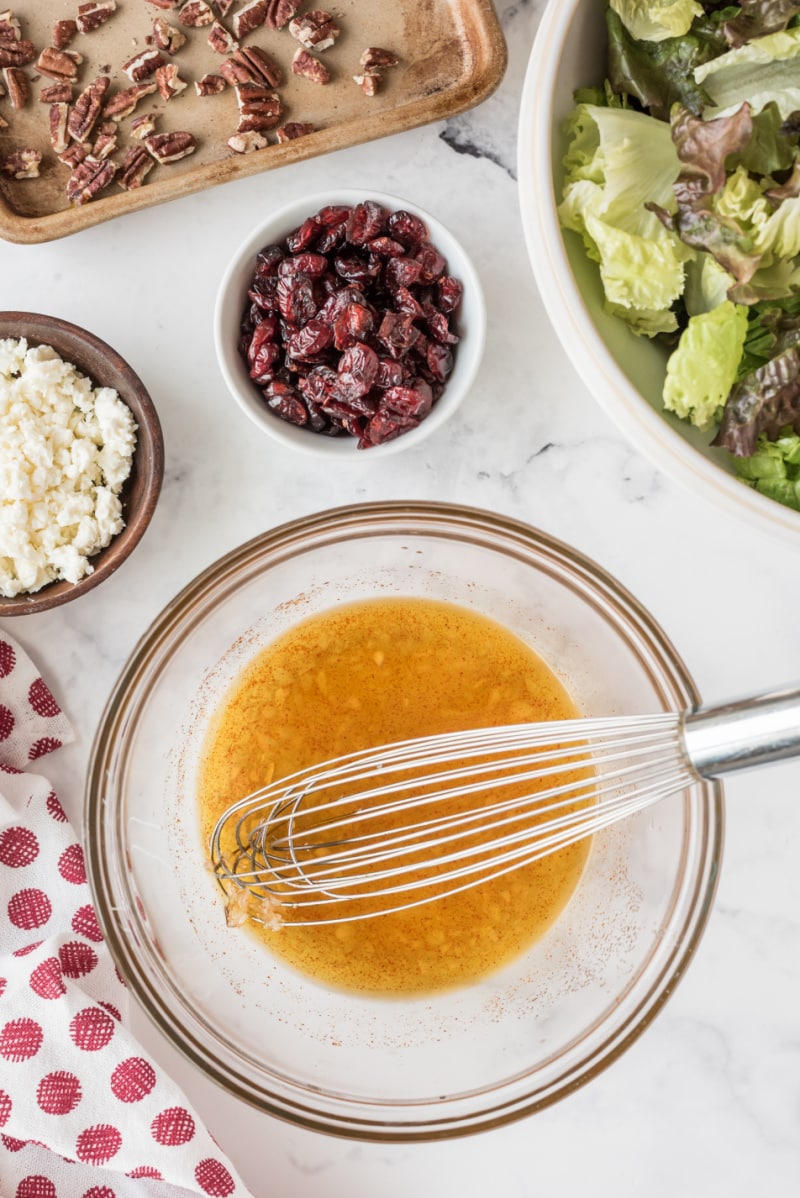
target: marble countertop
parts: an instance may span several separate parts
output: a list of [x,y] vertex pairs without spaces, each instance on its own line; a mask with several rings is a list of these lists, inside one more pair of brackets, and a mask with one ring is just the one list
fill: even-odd
[[[337,504],[384,499],[444,499],[492,509],[538,526],[596,559],[650,608],[686,662],[706,702],[779,686],[800,678],[800,632],[794,590],[800,578],[800,547],[770,540],[678,487],[634,451],[588,395],[555,337],[524,253],[514,169],[516,121],[524,70],[539,15],[536,0],[499,4],[511,61],[501,88],[479,108],[458,118],[214,189],[49,244],[0,248],[0,308],[48,312],[85,325],[118,349],[145,380],[162,418],[167,454],[164,488],[151,528],[121,572],[72,605],[8,622],[66,705],[79,739],[48,762],[49,775],[74,820],[79,819],[86,762],[103,703],[132,646],[174,592],[217,557],[272,525]],[[258,1198],[406,1198],[410,1193],[515,1198],[563,1195],[734,1198],[768,1190],[778,1198],[797,1192],[800,1179],[800,846],[799,765],[786,764],[728,782],[728,834],[717,899],[700,950],[671,1000],[643,1037],[600,1078],[543,1113],[503,1129],[443,1144],[382,1146],[327,1138],[263,1117],[204,1082],[139,1016],[135,1028],[145,1044],[177,1077]],[[212,349],[211,318],[217,285],[232,251],[271,207],[333,184],[378,188],[412,199],[442,219],[471,252],[486,290],[489,336],[480,375],[458,415],[412,453],[328,467],[259,437],[225,390]]]

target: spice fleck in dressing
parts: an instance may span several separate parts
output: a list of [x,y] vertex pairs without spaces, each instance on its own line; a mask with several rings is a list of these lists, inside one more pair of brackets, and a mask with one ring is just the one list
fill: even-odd
[[[558,678],[532,649],[502,626],[469,610],[438,601],[406,598],[362,601],[313,616],[268,645],[237,680],[209,730],[201,775],[199,802],[205,843],[218,817],[236,799],[308,765],[354,751],[410,737],[517,722],[573,718],[579,714]],[[292,926],[273,931],[252,922],[246,926],[276,955],[317,981],[340,989],[389,996],[428,993],[474,982],[519,956],[551,927],[576,887],[590,847],[585,840],[495,880],[416,908],[369,919],[315,927]]]

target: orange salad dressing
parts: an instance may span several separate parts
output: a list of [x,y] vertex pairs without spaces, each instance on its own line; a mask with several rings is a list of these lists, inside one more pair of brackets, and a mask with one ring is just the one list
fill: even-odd
[[[361,601],[308,618],[265,648],[235,683],[213,721],[205,748],[198,799],[206,844],[217,818],[234,801],[273,779],[340,754],[411,737],[475,727],[576,717],[579,713],[553,671],[529,646],[497,623],[464,608],[433,600],[407,598]],[[391,996],[428,993],[470,983],[495,971],[527,950],[554,922],[575,890],[590,847],[584,840],[497,879],[411,910],[321,927],[286,926],[274,931],[250,922],[247,926],[273,953],[316,981],[344,990]]]

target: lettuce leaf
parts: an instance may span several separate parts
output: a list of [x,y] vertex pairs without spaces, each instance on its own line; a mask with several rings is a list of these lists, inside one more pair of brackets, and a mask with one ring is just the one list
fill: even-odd
[[673,104],[679,103],[697,115],[711,102],[708,94],[695,78],[695,69],[712,57],[723,53],[727,46],[720,28],[700,27],[696,21],[691,31],[682,37],[670,38],[657,42],[642,41],[632,37],[616,13],[609,9],[606,15],[608,34],[608,76],[614,91],[634,97],[654,118],[667,121]]
[[734,47],[740,46],[753,39],[785,29],[788,23],[800,13],[800,0],[740,0],[740,11],[736,16],[724,22],[723,29],[729,44]]
[[725,300],[711,311],[691,317],[676,349],[669,358],[663,392],[664,407],[702,429],[708,429],[715,423],[737,377],[737,369],[748,327],[747,308]]
[[636,39],[656,42],[672,37],[677,37],[688,33],[695,17],[703,15],[704,11],[701,5],[694,0],[610,0],[610,7],[617,14],[627,30]]
[[739,109],[746,101],[755,113],[772,101],[776,103],[784,120],[800,108],[800,26],[763,36],[694,67],[694,82],[705,91],[711,101],[711,109],[705,114],[710,117],[726,116]]
[[793,345],[775,356],[736,383],[728,396],[719,430],[712,444],[726,448],[736,456],[751,456],[755,451],[758,439],[762,435],[772,441],[787,427],[800,434],[800,347]]

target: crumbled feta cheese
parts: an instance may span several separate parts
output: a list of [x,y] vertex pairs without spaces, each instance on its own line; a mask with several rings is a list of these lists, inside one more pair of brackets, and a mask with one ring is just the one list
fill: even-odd
[[119,493],[131,470],[137,430],[132,414],[113,388],[97,387],[50,346],[28,347],[26,340],[0,339],[0,596],[9,597],[37,590],[57,578],[75,583],[94,569],[89,560],[124,527]]

